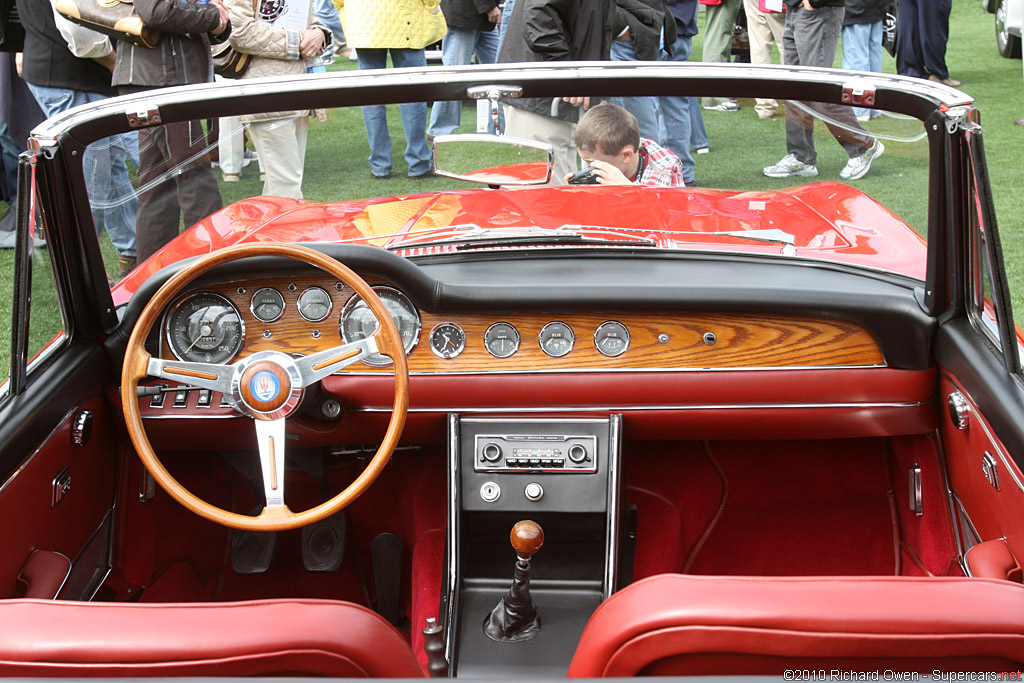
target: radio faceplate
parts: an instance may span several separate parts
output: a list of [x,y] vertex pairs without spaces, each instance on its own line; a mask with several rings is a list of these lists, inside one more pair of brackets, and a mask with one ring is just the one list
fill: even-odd
[[597,437],[592,435],[514,434],[475,434],[473,466],[476,472],[533,472],[592,473],[597,470]]

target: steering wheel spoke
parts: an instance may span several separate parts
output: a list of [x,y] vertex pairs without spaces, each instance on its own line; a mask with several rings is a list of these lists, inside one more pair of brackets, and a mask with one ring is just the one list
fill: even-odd
[[231,380],[234,370],[231,366],[205,363],[164,360],[150,357],[147,366],[147,375],[187,383],[195,386],[227,394],[231,391]]
[[296,361],[296,365],[299,369],[302,387],[306,387],[354,363],[379,352],[376,336],[372,336],[365,339],[349,343],[306,356]]
[[266,508],[284,507],[285,442],[286,438],[284,418],[272,420],[254,420],[258,442],[259,454],[266,504]]

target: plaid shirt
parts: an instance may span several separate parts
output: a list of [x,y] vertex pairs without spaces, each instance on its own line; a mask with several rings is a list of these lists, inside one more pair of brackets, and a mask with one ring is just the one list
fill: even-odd
[[661,146],[649,139],[641,138],[640,153],[643,164],[639,179],[634,181],[635,185],[648,186],[673,187],[685,186],[680,160],[675,153]]

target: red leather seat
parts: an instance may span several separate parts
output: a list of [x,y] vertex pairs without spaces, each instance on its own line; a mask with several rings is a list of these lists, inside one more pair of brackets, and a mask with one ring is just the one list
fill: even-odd
[[770,578],[659,575],[638,582],[614,594],[596,610],[584,631],[568,672],[570,677],[632,676],[636,675],[753,674],[781,675],[788,669],[875,671],[1018,671],[1024,662],[1024,586],[1004,581],[974,578],[860,577]]
[[99,677],[130,676],[266,676],[311,675],[343,677],[421,677],[424,673],[402,635],[376,613],[355,604],[322,600],[269,600],[244,602],[160,604],[93,603],[29,600],[0,600],[0,676],[76,676]]

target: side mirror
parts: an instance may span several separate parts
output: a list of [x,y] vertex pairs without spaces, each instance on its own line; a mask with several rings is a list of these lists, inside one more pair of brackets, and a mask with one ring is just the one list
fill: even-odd
[[522,138],[475,134],[471,135],[449,135],[437,136],[433,142],[434,172],[440,176],[492,186],[531,186],[547,184],[550,180],[553,168],[553,148],[548,144]]

